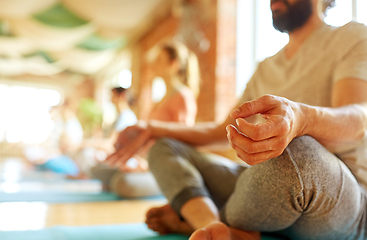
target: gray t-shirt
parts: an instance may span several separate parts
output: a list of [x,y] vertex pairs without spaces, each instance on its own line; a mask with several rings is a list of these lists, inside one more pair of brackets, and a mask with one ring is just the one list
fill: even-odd
[[[240,101],[241,103],[255,99],[265,94],[270,94],[283,97],[296,102],[301,102],[309,105],[327,107],[331,107],[331,98],[333,85],[340,80],[348,78],[355,78],[367,81],[367,27],[362,24],[351,22],[341,27],[334,27],[324,24],[313,33],[303,44],[297,52],[291,59],[287,59],[284,48],[275,55],[266,59],[259,64],[258,68],[249,82],[243,95]],[[367,136],[363,140],[355,143],[351,146],[330,150],[339,156],[351,170],[358,180],[367,190]]]

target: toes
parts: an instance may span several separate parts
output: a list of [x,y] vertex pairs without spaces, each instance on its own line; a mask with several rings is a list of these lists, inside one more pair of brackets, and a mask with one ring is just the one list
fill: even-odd
[[148,210],[146,214],[146,217],[147,219],[152,217],[156,217],[162,215],[160,208],[152,208]]
[[177,214],[169,205],[165,205],[165,206],[157,208],[153,208],[149,210],[146,214],[146,218],[145,223],[147,224],[148,228],[161,234],[174,233],[178,233],[190,235],[194,230],[185,222],[181,220]]
[[225,239],[224,237],[232,236],[231,235],[229,228],[224,223],[218,222],[219,223],[214,223],[207,227],[207,229],[211,234],[213,236],[218,236],[218,239],[222,239],[219,237],[223,237],[223,239]]
[[217,223],[213,223],[202,229],[195,231],[192,235],[189,240],[228,240],[232,239],[231,237],[231,233],[228,227],[224,223],[218,222]]
[[151,224],[147,224],[148,228],[154,231],[159,233],[160,234],[167,234],[170,232],[166,229],[168,228],[166,228],[160,224],[154,223],[149,223]]
[[198,230],[197,230],[193,233],[189,239],[190,240],[211,240],[211,236],[210,235],[206,229],[200,229]]
[[148,225],[153,225],[151,224],[156,225],[162,224],[160,218],[150,218],[148,219],[144,222]]
[[160,207],[155,207],[148,210],[146,214],[146,218],[155,217],[159,217],[163,215],[164,213],[165,212],[170,210],[171,209],[173,211],[169,205],[168,204]]

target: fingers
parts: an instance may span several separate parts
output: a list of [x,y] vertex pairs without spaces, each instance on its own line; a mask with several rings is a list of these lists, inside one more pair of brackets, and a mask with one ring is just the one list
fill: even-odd
[[[259,163],[278,156],[282,153],[290,141],[297,135],[297,131],[295,131],[295,116],[294,109],[297,109],[297,105],[284,98],[270,95],[265,95],[252,101],[246,102],[241,105],[231,113],[231,117],[235,118],[237,125],[236,127],[229,125],[227,128],[229,141],[239,157],[250,165]],[[243,119],[256,114],[260,114],[266,121],[255,125]]]
[[115,165],[119,160],[120,159],[125,155],[126,149],[122,148],[124,149],[121,149],[117,150],[117,151],[106,158],[105,162],[110,165]]
[[114,153],[108,157],[106,158],[105,162],[110,165],[113,166],[123,169],[125,164],[130,157],[133,156],[134,152],[130,151],[130,149],[123,148],[119,150],[118,150]]
[[120,158],[124,156],[126,149],[123,148],[123,149],[118,150],[106,158],[104,162],[110,165],[114,165]]
[[240,118],[237,118],[236,121],[238,130],[246,136],[255,141],[259,141],[271,138],[276,136],[280,136],[284,134],[288,133],[290,127],[288,123],[283,117],[278,115],[273,115],[275,116],[271,116],[267,117],[267,121],[263,123],[260,123],[256,125],[249,123],[244,119]]
[[238,157],[250,165],[257,164],[267,160],[278,156],[282,153],[286,146],[286,141],[281,140],[281,138],[275,137],[260,141],[255,141],[251,139],[239,131],[234,127],[234,126],[230,125],[226,127],[228,132],[227,136],[230,143],[232,147],[236,152]]
[[275,99],[276,97],[269,95],[265,95],[261,97],[252,101],[250,101],[246,102],[241,105],[230,114],[232,118],[236,119],[237,118],[246,118],[259,113],[265,113],[273,108],[275,103]]
[[[127,170],[129,169],[125,166],[128,159],[129,159],[149,140],[150,136],[150,131],[135,131],[133,127],[128,128],[124,131],[120,133],[119,138],[116,144],[116,152],[109,156],[105,161],[107,164],[118,167],[122,170]],[[118,147],[119,146],[122,148],[118,149]]]

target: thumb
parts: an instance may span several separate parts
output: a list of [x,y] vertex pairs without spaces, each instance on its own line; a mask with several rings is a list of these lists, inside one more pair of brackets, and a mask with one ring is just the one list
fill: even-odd
[[246,102],[242,104],[231,112],[230,116],[235,119],[240,118],[246,118],[256,114],[263,113],[265,113],[274,107],[272,105],[271,103],[273,97],[270,95],[266,95],[251,101]]

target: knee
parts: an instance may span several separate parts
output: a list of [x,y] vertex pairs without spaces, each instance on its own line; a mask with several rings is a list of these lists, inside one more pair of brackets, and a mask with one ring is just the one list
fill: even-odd
[[177,142],[176,140],[169,138],[161,138],[157,140],[156,140],[155,144],[152,146],[149,152],[148,157],[149,166],[153,165],[154,164],[158,161],[161,162],[161,158],[162,160],[166,155],[174,153],[174,146]]
[[123,173],[120,173],[116,174],[112,177],[110,182],[109,185],[110,190],[114,193],[120,197],[130,197],[131,195],[131,186],[124,181],[124,177]]
[[104,170],[102,169],[101,165],[97,165],[89,169],[88,174],[87,172],[87,176],[93,179],[99,179],[102,171]]
[[148,172],[144,173],[116,173],[111,179],[109,186],[112,192],[123,198],[135,198],[153,196],[159,195],[161,194],[158,186],[151,173]]
[[303,136],[294,139],[287,147],[287,151],[290,156],[299,168],[301,170],[305,170],[310,168],[313,170],[324,171],[328,172],[329,168],[339,162],[339,159],[335,155],[330,152],[317,141],[313,138],[309,136]]
[[298,137],[293,139],[289,145],[291,147],[296,145],[299,146],[304,146],[302,147],[310,146],[312,148],[319,147],[321,146],[319,142],[315,139],[313,137],[306,135],[302,135],[304,136]]

